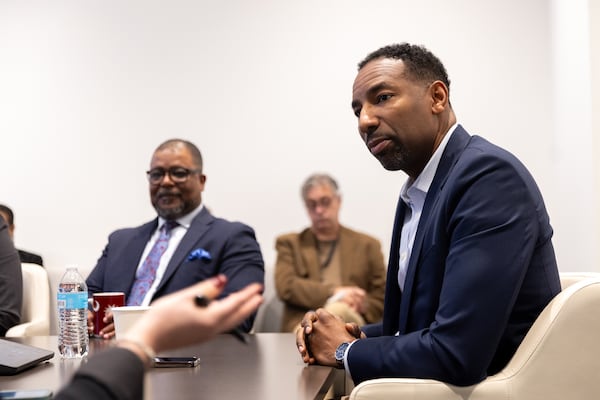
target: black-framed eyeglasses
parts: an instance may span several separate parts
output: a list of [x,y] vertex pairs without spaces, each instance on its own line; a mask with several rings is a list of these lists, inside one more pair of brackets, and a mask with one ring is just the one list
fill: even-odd
[[167,173],[171,181],[175,183],[182,183],[186,182],[189,177],[192,173],[197,173],[201,172],[201,169],[189,169],[181,167],[172,167],[167,170],[160,168],[155,168],[146,172],[148,179],[151,184],[157,184],[161,183]]

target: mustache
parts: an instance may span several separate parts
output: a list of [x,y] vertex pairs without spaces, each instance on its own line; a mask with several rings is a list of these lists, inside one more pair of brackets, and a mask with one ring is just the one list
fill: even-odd
[[156,197],[161,198],[159,197],[172,196],[177,196],[181,195],[181,192],[177,190],[169,189],[160,189],[160,190],[156,192]]

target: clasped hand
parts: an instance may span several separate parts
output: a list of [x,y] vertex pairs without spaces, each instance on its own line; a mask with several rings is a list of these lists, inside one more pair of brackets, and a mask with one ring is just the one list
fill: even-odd
[[[104,339],[110,339],[115,337],[115,332],[114,319],[112,311],[107,310],[104,316],[103,321],[106,325],[99,333],[100,337]],[[94,313],[88,310],[87,317],[87,327],[88,335],[92,335],[94,331]]]
[[336,288],[335,289],[332,298],[339,298],[339,300],[345,303],[350,307],[356,312],[360,314],[364,314],[367,310],[367,294],[365,290],[359,287],[355,286],[341,286]]
[[305,363],[322,365],[336,367],[335,352],[337,347],[344,342],[353,342],[354,340],[366,337],[361,331],[358,325],[354,323],[346,323],[339,317],[332,314],[321,308],[314,311],[310,311],[305,314],[301,322],[301,326],[296,330],[296,344],[301,357]]

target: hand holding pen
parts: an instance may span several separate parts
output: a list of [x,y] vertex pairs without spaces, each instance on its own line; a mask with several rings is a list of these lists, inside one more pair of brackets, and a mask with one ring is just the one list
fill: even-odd
[[[135,342],[151,352],[157,353],[209,340],[219,333],[228,332],[238,326],[259,307],[263,300],[262,293],[262,285],[255,283],[248,286],[223,298],[216,299],[224,289],[227,279],[224,275],[219,275],[168,295],[164,296],[153,302],[151,307],[126,334],[124,339],[129,341],[130,345]],[[202,300],[196,300],[199,296]]]

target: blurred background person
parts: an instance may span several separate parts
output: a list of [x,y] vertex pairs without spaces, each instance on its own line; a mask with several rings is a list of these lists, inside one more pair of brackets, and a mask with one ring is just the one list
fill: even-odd
[[[118,230],[110,234],[107,244],[94,268],[86,279],[89,294],[100,292],[124,292],[127,305],[147,305],[162,296],[176,291],[219,274],[227,275],[228,285],[220,295],[224,297],[254,282],[264,284],[264,261],[253,229],[243,223],[230,221],[213,216],[201,201],[206,181],[201,153],[194,143],[180,139],[170,139],[159,145],[152,155],[147,173],[150,201],[157,214],[156,218],[140,226]],[[110,339],[115,335],[112,313],[107,312],[104,319],[107,324],[100,332],[101,338]],[[248,333],[252,327],[255,314],[250,314],[239,328]],[[93,312],[88,312],[88,331],[93,332]]]
[[371,236],[348,229],[340,224],[339,217],[341,198],[336,180],[327,174],[313,174],[306,179],[301,188],[301,195],[312,225],[298,233],[287,233],[276,238],[277,258],[275,268],[275,282],[277,294],[284,304],[281,331],[294,331],[306,311],[323,307],[347,321],[361,325],[379,321],[382,317],[386,270],[380,242]]
[[[14,219],[14,214],[12,210],[7,206],[0,203],[0,216],[2,216],[6,222],[8,226],[8,232],[11,239],[14,243],[14,232],[15,228]],[[41,256],[37,254],[28,252],[21,249],[17,249],[18,254],[21,262],[24,263],[31,263],[43,266],[43,260]]]
[[8,231],[8,227],[4,217],[0,215],[0,336],[4,336],[7,330],[20,322],[20,317],[22,302],[22,280],[21,267],[17,252],[9,235]]

